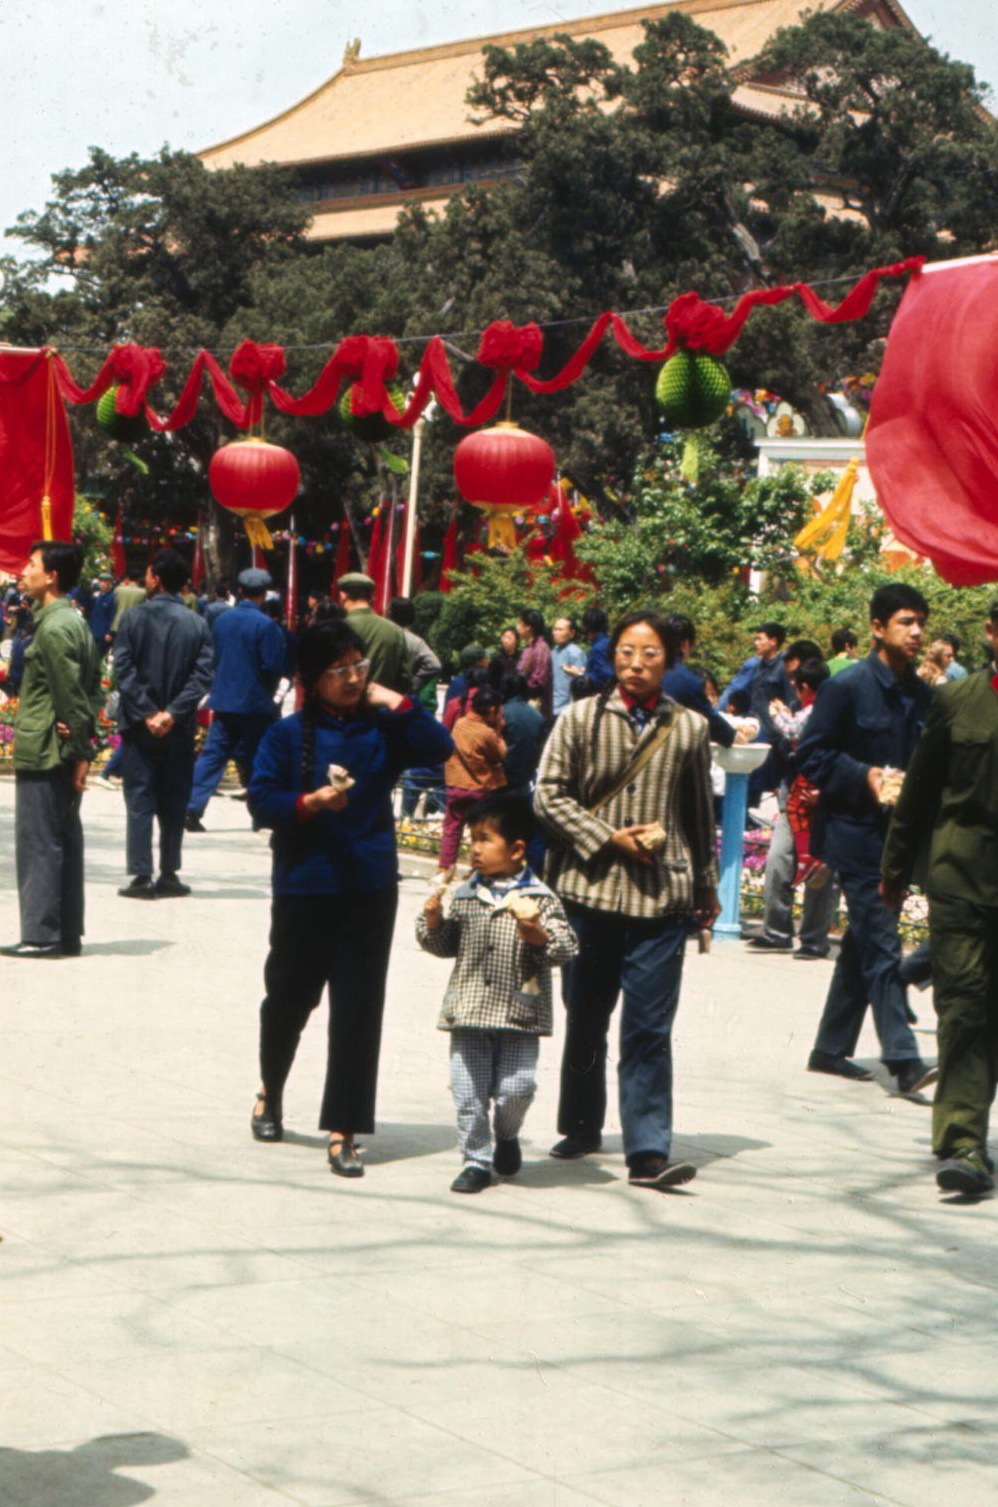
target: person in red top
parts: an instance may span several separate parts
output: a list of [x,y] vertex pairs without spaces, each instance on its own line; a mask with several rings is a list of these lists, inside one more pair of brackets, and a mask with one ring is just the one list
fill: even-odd
[[517,625],[517,632],[525,646],[520,653],[517,668],[527,681],[529,699],[537,705],[546,721],[550,721],[552,714],[552,671],[550,646],[547,641],[544,623],[540,613],[534,609],[525,609],[520,615]]
[[486,795],[505,787],[507,782],[502,766],[507,754],[507,747],[501,735],[502,707],[499,693],[484,687],[474,693],[468,713],[457,720],[452,729],[455,750],[444,766],[445,790],[445,811],[438,866],[441,871],[448,872],[455,866],[463,827],[477,803]]

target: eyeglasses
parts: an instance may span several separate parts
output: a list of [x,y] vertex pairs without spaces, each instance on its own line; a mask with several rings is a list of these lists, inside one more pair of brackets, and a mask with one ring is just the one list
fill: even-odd
[[629,647],[615,649],[615,656],[618,661],[624,664],[631,664],[637,659],[645,665],[652,665],[664,658],[664,650],[647,647],[639,652]]
[[365,678],[369,673],[371,666],[371,660],[361,660],[352,664],[328,668],[323,672],[325,676],[338,680],[349,678]]

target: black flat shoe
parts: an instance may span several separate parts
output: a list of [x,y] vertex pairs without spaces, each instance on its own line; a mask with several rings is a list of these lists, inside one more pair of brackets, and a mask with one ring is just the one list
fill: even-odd
[[570,1136],[566,1136],[550,1148],[550,1156],[557,1159],[572,1160],[597,1152],[601,1149],[601,1138],[598,1134],[595,1138],[586,1139]]
[[489,1170],[469,1162],[453,1181],[451,1185],[451,1191],[462,1194],[473,1194],[478,1193],[490,1186],[491,1176]]
[[154,885],[154,891],[157,896],[172,898],[181,898],[191,895],[191,887],[180,880],[176,873],[164,873],[159,876]]
[[9,957],[27,959],[58,959],[65,955],[60,946],[53,944],[39,944],[22,941],[16,944],[0,947],[0,954]]
[[274,1112],[270,1107],[265,1097],[260,1095],[256,1102],[263,1105],[263,1109],[259,1113],[255,1108],[251,1118],[251,1131],[255,1140],[262,1142],[280,1142],[283,1138],[283,1122],[280,1112]]
[[150,876],[141,875],[135,877],[125,886],[118,889],[118,896],[142,900],[155,900],[157,893]]
[[336,1175],[347,1178],[361,1178],[364,1174],[364,1167],[357,1154],[356,1149],[353,1144],[344,1140],[337,1151],[330,1145],[328,1149],[328,1159],[331,1171]]
[[518,1173],[522,1165],[522,1157],[520,1145],[516,1137],[508,1139],[497,1139],[493,1160],[493,1167],[497,1174],[504,1177],[511,1177]]
[[810,1054],[807,1065],[808,1071],[832,1075],[855,1081],[873,1081],[874,1074],[847,1057],[828,1054],[815,1049]]

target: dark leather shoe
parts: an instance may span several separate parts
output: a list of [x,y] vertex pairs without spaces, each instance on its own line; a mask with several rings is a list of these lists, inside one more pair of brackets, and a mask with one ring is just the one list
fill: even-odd
[[938,1079],[938,1068],[928,1068],[921,1059],[911,1059],[890,1066],[890,1071],[897,1081],[898,1092],[903,1096],[914,1094],[929,1086]]
[[864,1068],[849,1058],[836,1056],[813,1049],[807,1063],[808,1071],[828,1074],[855,1081],[873,1081],[875,1074],[871,1071]]
[[328,1151],[328,1159],[331,1171],[336,1175],[347,1178],[361,1178],[364,1174],[364,1167],[358,1156],[355,1148],[350,1142],[344,1141],[338,1150],[333,1150],[331,1146]]
[[474,1194],[482,1191],[491,1185],[491,1175],[488,1170],[470,1162],[454,1180],[451,1185],[451,1191],[463,1194]]
[[263,1109],[259,1113],[255,1108],[251,1118],[251,1131],[255,1140],[262,1142],[280,1142],[283,1138],[283,1123],[280,1110],[274,1110],[263,1096],[258,1096],[257,1104],[263,1103]]
[[573,1160],[599,1151],[602,1145],[601,1138],[598,1134],[595,1138],[589,1139],[566,1136],[552,1147],[549,1154],[556,1159]]
[[827,960],[829,956],[828,952],[801,945],[794,954],[795,960]]
[[981,1153],[969,1149],[957,1153],[941,1162],[936,1175],[937,1184],[941,1191],[961,1193],[972,1196],[979,1196],[992,1191],[995,1185],[993,1176],[988,1168],[988,1160]]
[[497,1174],[504,1177],[510,1177],[518,1173],[522,1165],[522,1157],[520,1145],[516,1137],[509,1139],[497,1139],[493,1162],[493,1167]]
[[203,824],[199,815],[189,810],[186,814],[184,822],[184,831],[190,833],[204,832],[207,830]]
[[191,895],[191,887],[181,881],[175,873],[168,874],[164,872],[156,881],[154,887],[156,895],[163,897],[174,898],[185,897]]
[[141,875],[133,878],[128,885],[118,889],[119,896],[126,898],[132,898],[142,900],[156,900],[156,890],[150,876]]
[[747,945],[754,950],[781,952],[793,952],[793,939],[779,939],[770,937],[763,933],[750,939]]
[[40,944],[25,942],[0,947],[0,955],[17,958],[30,959],[57,959],[64,956],[61,947],[55,944]]
[[685,1162],[669,1162],[667,1158],[658,1154],[647,1154],[629,1160],[629,1185],[661,1190],[682,1185],[694,1179],[697,1170],[693,1164]]

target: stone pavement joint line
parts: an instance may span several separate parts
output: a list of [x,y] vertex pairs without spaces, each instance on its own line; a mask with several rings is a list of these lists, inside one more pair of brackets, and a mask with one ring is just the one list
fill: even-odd
[[[317,1123],[325,1020],[309,1026],[287,1090],[285,1142],[261,1147],[247,1126],[257,1080],[256,1027],[268,926],[268,847],[237,802],[215,801],[184,851],[193,898],[135,907],[121,900],[124,829],[121,795],[97,789],[86,796],[88,927],[83,958],[42,964],[0,960],[0,1385],[3,1397],[1,1507],[280,1507],[417,1507],[840,1507],[993,1506],[998,1402],[995,1207],[941,1201],[933,1183],[928,1107],[896,1098],[884,1073],[871,1085],[819,1078],[803,1071],[829,972],[726,944],[690,961],[676,1039],[677,1153],[698,1163],[699,1179],[672,1196],[628,1189],[615,1117],[602,1154],[571,1165],[551,1160],[561,1034],[541,1045],[540,1092],[525,1127],[523,1173],[469,1200],[448,1192],[457,1164],[445,1038],[434,1027],[448,966],[417,951],[411,931],[426,879],[405,879],[386,1016],[377,1135],[367,1138],[367,1177],[351,1185],[329,1176]],[[0,781],[0,920],[4,941],[16,939],[11,782]],[[875,1065],[876,1041],[868,1030],[858,1055]]]

